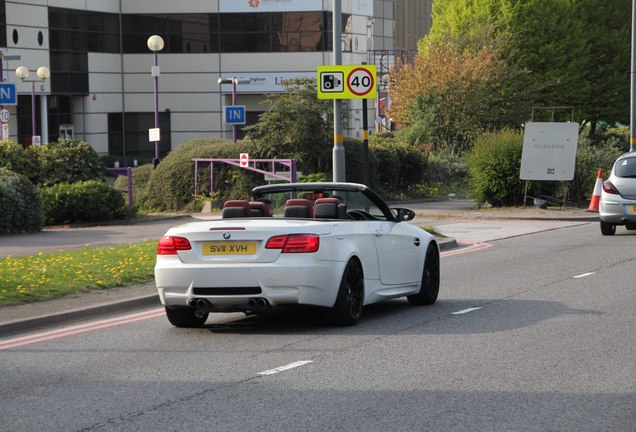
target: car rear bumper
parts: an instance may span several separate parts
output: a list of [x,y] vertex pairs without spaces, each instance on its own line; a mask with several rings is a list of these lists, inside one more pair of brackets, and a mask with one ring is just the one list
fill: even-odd
[[636,205],[636,201],[616,200],[602,198],[599,204],[599,216],[602,221],[613,224],[620,225],[636,223],[636,212],[632,212],[631,209]]
[[[342,274],[346,263],[316,260],[305,254],[284,256],[274,263],[262,263],[222,264],[184,264],[175,256],[158,256],[155,271],[155,279],[161,301],[166,307],[186,307],[191,298],[204,299],[210,302],[212,312],[250,310],[250,299],[263,298],[272,306],[300,304],[331,307],[335,302]],[[211,293],[220,288],[223,294],[217,295]]]

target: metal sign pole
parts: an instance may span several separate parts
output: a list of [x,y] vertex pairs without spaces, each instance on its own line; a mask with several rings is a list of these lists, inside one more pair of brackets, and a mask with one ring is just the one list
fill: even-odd
[[[342,100],[338,99],[334,99],[334,132],[333,163],[333,181],[337,182],[341,182],[345,181],[345,152],[344,148],[341,122],[342,104]],[[341,0],[333,0],[333,27],[332,31],[333,35],[333,61],[334,65],[342,65],[342,60],[341,36],[342,26],[342,20],[341,11],[342,7]]]

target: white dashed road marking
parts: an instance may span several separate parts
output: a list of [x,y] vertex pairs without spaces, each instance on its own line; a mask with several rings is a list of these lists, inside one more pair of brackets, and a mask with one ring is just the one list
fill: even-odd
[[459,315],[468,313],[481,309],[481,307],[472,307],[474,308],[469,308],[458,311],[451,313],[454,315]]
[[271,375],[288,370],[302,366],[306,364],[313,363],[313,361],[300,361],[292,363],[291,363],[287,365],[261,372],[258,373],[258,375],[266,376],[267,375]]
[[596,272],[587,272],[589,273],[585,273],[578,275],[572,277],[575,278],[581,278],[586,277],[592,275],[596,274],[594,273]]

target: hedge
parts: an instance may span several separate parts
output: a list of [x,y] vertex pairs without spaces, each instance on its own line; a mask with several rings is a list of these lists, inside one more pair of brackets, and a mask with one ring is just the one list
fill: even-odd
[[0,168],[0,210],[0,233],[3,234],[27,232],[32,232],[41,230],[44,223],[44,215],[40,196],[36,188],[26,176],[11,171],[5,168]]
[[103,182],[91,180],[72,183],[62,183],[41,190],[42,201],[47,225],[81,222],[100,221],[125,218],[132,215],[121,193],[117,191],[112,187]]

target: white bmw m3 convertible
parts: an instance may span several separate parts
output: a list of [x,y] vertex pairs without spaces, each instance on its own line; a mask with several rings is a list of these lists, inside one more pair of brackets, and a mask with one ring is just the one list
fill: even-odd
[[415,215],[411,209],[390,207],[375,193],[365,185],[350,183],[292,183],[261,186],[252,189],[252,200],[232,200],[224,202],[222,218],[195,221],[169,229],[159,242],[155,272],[156,284],[169,321],[176,327],[202,327],[211,312],[243,312],[254,315],[294,305],[323,307],[331,322],[338,325],[353,325],[360,319],[364,305],[404,296],[414,305],[432,305],[437,299],[440,280],[439,246],[431,234],[409,223]]

